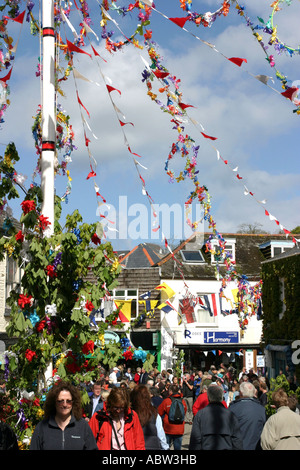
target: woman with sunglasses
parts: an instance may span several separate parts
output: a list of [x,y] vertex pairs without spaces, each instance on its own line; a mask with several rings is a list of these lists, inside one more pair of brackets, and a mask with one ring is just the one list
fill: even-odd
[[96,440],[97,444],[99,450],[145,450],[145,445],[144,434],[137,413],[130,408],[129,403],[129,395],[127,390],[121,387],[114,387],[111,390],[102,410],[95,413],[89,422],[91,429]]
[[79,390],[71,384],[66,382],[57,382],[49,392],[46,398],[44,409],[44,418],[35,428],[31,441],[30,450],[97,450],[95,439],[87,422],[82,416],[81,394]]

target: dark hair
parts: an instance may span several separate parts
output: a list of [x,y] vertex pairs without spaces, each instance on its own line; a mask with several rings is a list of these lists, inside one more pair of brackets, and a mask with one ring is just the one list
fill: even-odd
[[70,383],[68,382],[60,381],[56,383],[48,393],[44,406],[45,418],[49,418],[52,415],[56,415],[56,402],[59,395],[62,391],[67,391],[71,394],[73,403],[72,404],[72,412],[77,421],[82,418],[82,414],[81,395],[79,389]]
[[131,405],[133,410],[137,412],[142,427],[146,425],[154,414],[155,418],[157,416],[157,412],[156,408],[152,405],[151,400],[151,396],[149,390],[147,386],[142,384],[138,384],[131,392],[130,395]]
[[169,391],[171,391],[171,394],[177,394],[179,391],[179,386],[175,384],[171,384],[169,388]]
[[116,387],[112,388],[107,398],[106,404],[108,412],[111,410],[115,407],[120,407],[124,408],[124,412],[125,416],[128,412],[129,404],[129,396],[126,389],[122,387]]

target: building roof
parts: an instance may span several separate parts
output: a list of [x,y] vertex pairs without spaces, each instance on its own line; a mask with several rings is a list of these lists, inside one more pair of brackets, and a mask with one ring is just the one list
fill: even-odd
[[140,268],[147,268],[155,266],[161,259],[164,254],[164,250],[158,245],[153,244],[141,243],[135,247],[130,251],[124,254],[122,253],[119,257],[119,261],[123,268],[127,269]]
[[[186,240],[182,242],[170,253],[157,262],[157,266],[160,266],[162,279],[180,279],[183,275],[186,280],[191,279],[212,280],[216,280],[216,265],[211,263],[211,253],[206,249],[205,242],[213,234],[209,233],[200,234],[196,233]],[[261,276],[261,264],[264,259],[260,246],[270,240],[286,240],[286,234],[258,234],[236,233],[222,233],[222,238],[235,241],[235,258],[236,262],[235,269],[238,274],[247,276],[249,281],[258,281]],[[191,246],[193,250],[200,250],[203,255],[204,261],[196,263],[187,262],[183,261],[182,252],[189,250]],[[226,274],[226,266],[219,264],[219,270],[221,275]]]

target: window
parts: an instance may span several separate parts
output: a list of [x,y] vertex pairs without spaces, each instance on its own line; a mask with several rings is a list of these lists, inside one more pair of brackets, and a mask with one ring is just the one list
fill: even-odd
[[[132,289],[117,289],[110,293],[111,297],[110,299],[105,299],[103,303],[102,310],[105,319],[109,315],[115,310],[116,310],[116,306],[114,301],[131,300],[131,319],[136,319],[138,315],[138,290]],[[100,308],[96,316],[96,320],[103,316]]]
[[199,250],[195,251],[185,250],[181,250],[181,253],[183,261],[187,263],[202,263],[204,262],[204,258],[202,252]]
[[272,258],[281,254],[293,248],[294,246],[294,242],[286,240],[271,240],[267,242],[260,245],[259,247],[265,258],[268,259]]
[[213,251],[211,255],[211,261],[212,263],[216,263],[223,264],[224,262],[224,258],[223,254],[227,254],[231,259],[233,261],[235,261],[235,239],[230,239],[226,240],[225,239],[225,244],[224,253],[221,251],[223,251],[220,246],[217,240],[212,240],[211,242],[211,246]]
[[217,301],[218,295],[213,293],[200,293],[202,294],[197,294],[198,302],[195,308],[196,321],[203,326],[215,326],[217,322],[218,318]]
[[7,299],[10,294],[11,290],[15,289],[21,281],[21,270],[18,266],[16,260],[15,260],[11,257],[7,257],[6,260],[6,287],[5,285],[6,291],[6,297]]

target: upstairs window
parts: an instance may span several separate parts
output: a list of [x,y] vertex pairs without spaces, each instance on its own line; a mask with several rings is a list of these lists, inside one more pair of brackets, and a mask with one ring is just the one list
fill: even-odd
[[229,240],[225,240],[225,246],[224,250],[221,248],[217,240],[212,240],[211,243],[212,249],[211,258],[211,262],[214,264],[218,263],[220,264],[224,264],[226,254],[228,256],[229,256],[232,261],[235,261],[235,240],[231,239],[231,240],[227,239]]
[[199,250],[194,251],[188,250],[181,250],[181,254],[182,258],[185,263],[189,263],[193,264],[204,263],[204,258],[202,252]]

